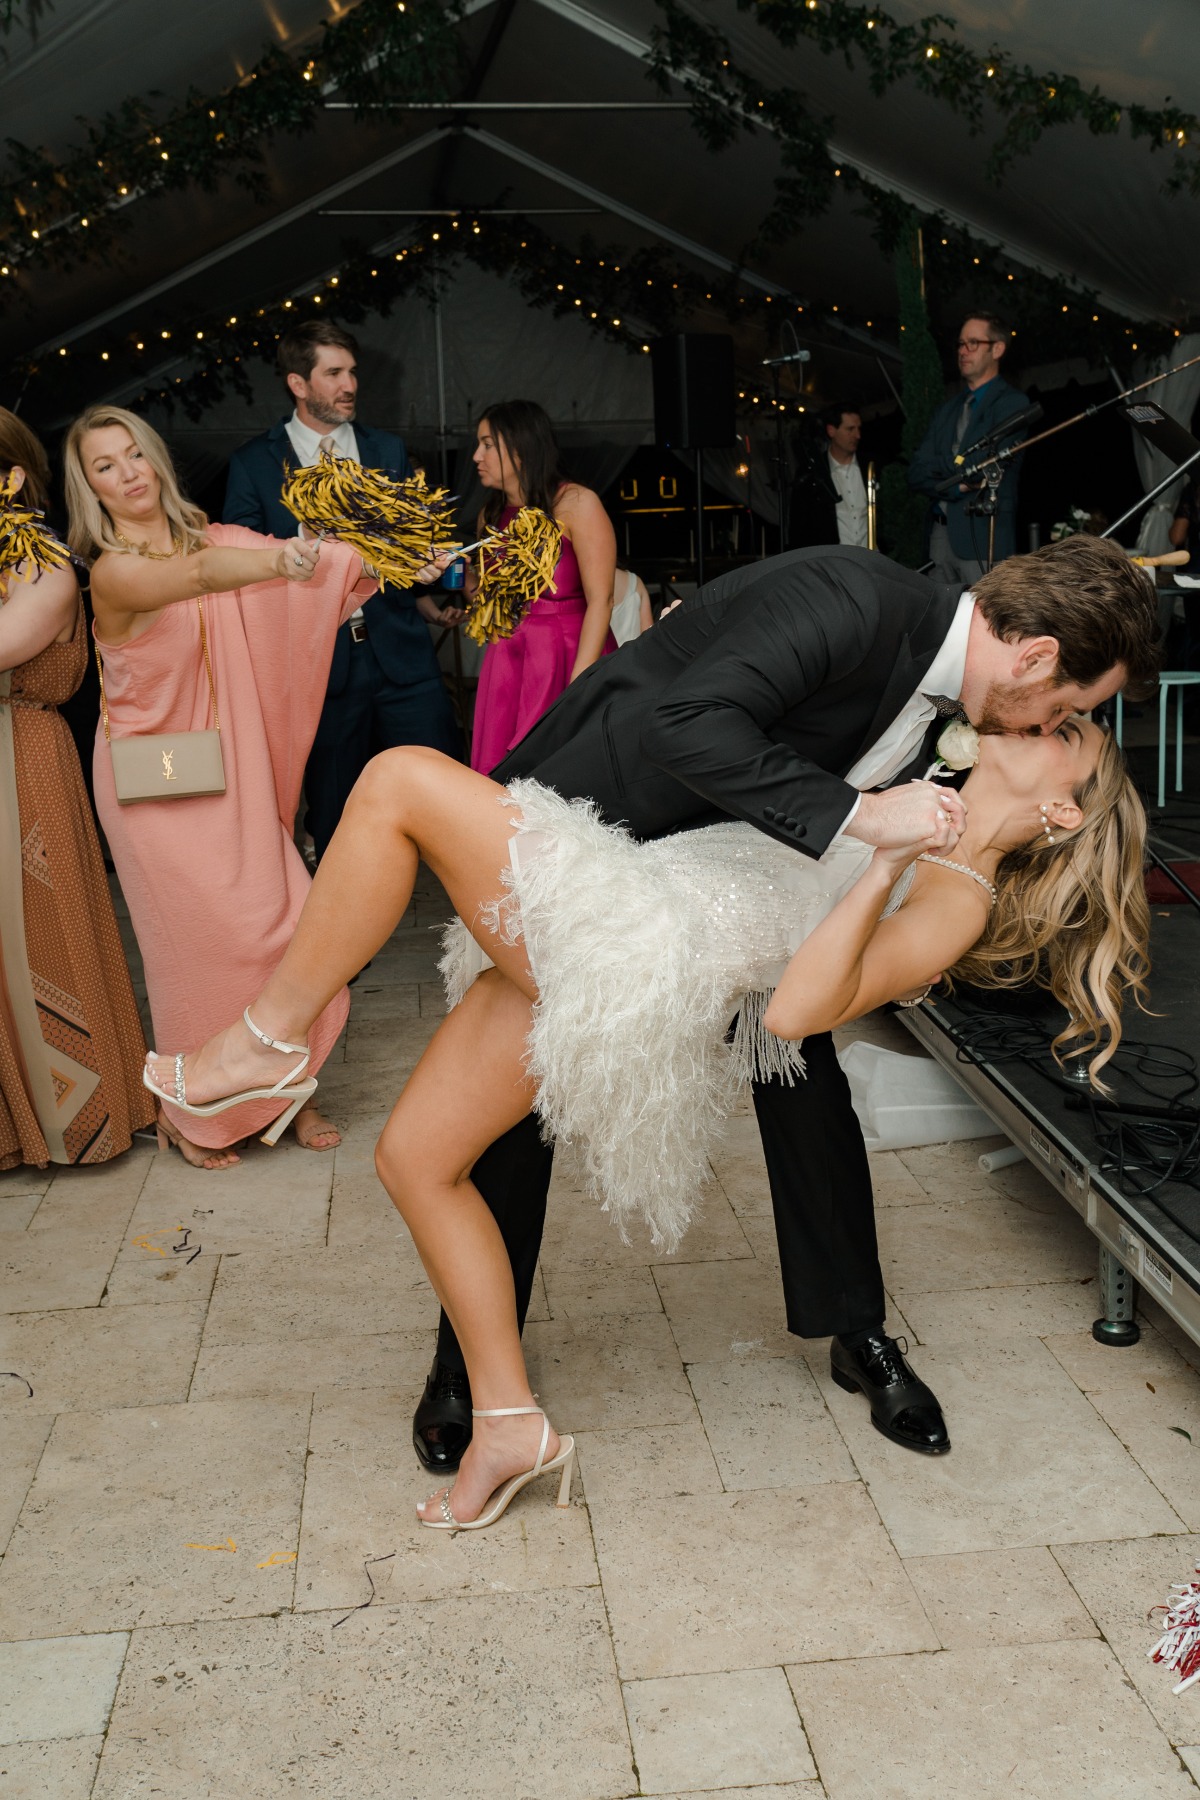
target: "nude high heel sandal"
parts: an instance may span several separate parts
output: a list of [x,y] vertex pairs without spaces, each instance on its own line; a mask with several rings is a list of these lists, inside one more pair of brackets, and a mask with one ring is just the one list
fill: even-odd
[[180,1052],[174,1058],[174,1091],[169,1093],[152,1081],[149,1066],[143,1069],[143,1085],[161,1100],[165,1100],[186,1113],[198,1117],[212,1117],[249,1101],[285,1099],[292,1103],[262,1134],[261,1142],[273,1147],[281,1134],[316,1091],[319,1083],[315,1077],[299,1080],[310,1062],[309,1046],[288,1043],[268,1036],[252,1020],[247,1007],[242,1018],[254,1037],[269,1048],[300,1056],[301,1060],[272,1086],[253,1088],[209,1103],[191,1104],[185,1098],[185,1054]]
[[562,1471],[556,1505],[561,1509],[569,1506],[575,1447],[573,1436],[561,1437],[559,1453],[549,1461],[544,1460],[550,1432],[549,1422],[542,1408],[534,1406],[496,1409],[472,1409],[472,1418],[488,1418],[540,1414],[544,1420],[538,1453],[532,1468],[510,1478],[497,1493],[488,1509],[473,1521],[461,1522],[455,1518],[450,1507],[448,1491],[442,1494],[440,1503],[441,1519],[429,1519],[418,1513],[421,1524],[433,1529],[464,1531],[486,1528],[498,1520],[519,1491],[543,1474],[555,1471]]

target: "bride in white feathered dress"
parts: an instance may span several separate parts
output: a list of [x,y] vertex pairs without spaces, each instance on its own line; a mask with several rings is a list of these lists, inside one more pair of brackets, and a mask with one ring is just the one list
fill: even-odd
[[551,1469],[560,1475],[560,1504],[568,1497],[574,1442],[555,1433],[530,1392],[516,1320],[512,1272],[496,1222],[469,1177],[477,1157],[535,1107],[549,1132],[575,1145],[591,1189],[621,1227],[643,1216],[656,1244],[674,1247],[686,1227],[716,1133],[738,1083],[753,1075],[803,1079],[802,1040],[925,988],[950,969],[982,983],[1043,979],[1071,1015],[1061,1050],[1088,1057],[1095,1080],[1119,1039],[1122,994],[1142,990],[1148,918],[1141,873],[1145,818],[1115,742],[1087,719],[1071,718],[1049,736],[986,736],[961,796],[925,781],[897,791],[892,849],[840,837],[815,861],[742,822],[727,822],[642,843],[532,780],[503,787],[428,749],[388,750],[364,772],[318,873],[285,959],[243,1019],[192,1055],[149,1057],[146,1084],[187,1111],[215,1112],[257,1096],[280,1102],[270,1141],[316,1086],[306,1075],[306,1032],[330,997],[386,943],[407,906],[421,857],[445,886],[456,909],[443,962],[451,1007],[405,1087],[376,1148],[378,1175],[407,1224],[465,1354],[478,1428],[455,1483],[417,1509],[427,1527],[473,1529],[496,1520],[520,1486]]

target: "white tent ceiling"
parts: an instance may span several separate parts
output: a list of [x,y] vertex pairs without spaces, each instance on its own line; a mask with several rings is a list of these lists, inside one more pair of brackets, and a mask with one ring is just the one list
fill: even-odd
[[[42,269],[23,280],[24,300],[0,319],[0,358],[151,325],[156,318],[263,304],[335,267],[349,237],[373,246],[404,235],[422,209],[494,205],[536,213],[555,238],[662,246],[698,272],[736,264],[770,200],[779,147],[761,130],[714,155],[697,138],[678,92],[665,99],[647,80],[643,54],[660,15],[652,0],[467,0],[463,66],[455,106],[380,112],[360,122],[348,110],[329,110],[313,134],[274,140],[265,154],[272,195],[261,202],[230,182],[214,195],[191,189],[132,204],[120,256],[69,272]],[[1130,316],[1174,321],[1200,310],[1200,203],[1162,195],[1165,159],[1125,135],[1095,138],[1076,125],[1052,131],[996,185],[983,174],[989,133],[975,138],[952,112],[907,83],[875,99],[863,75],[806,42],[788,52],[731,0],[690,8],[729,34],[739,63],[773,84],[795,85],[832,124],[838,156],[922,207],[939,210],[1034,267],[1077,278]],[[79,120],[111,110],[128,94],[158,91],[164,105],[235,82],[269,41],[295,52],[312,41],[322,21],[348,10],[336,0],[197,0],[186,8],[153,0],[48,0],[0,40],[0,110],[5,136],[62,153],[82,141]],[[1026,0],[957,1],[958,34],[976,50],[999,45],[1040,71],[1066,70],[1122,100],[1200,108],[1194,0],[1056,0],[1051,7]],[[886,319],[896,311],[892,272],[849,194],[787,242],[754,256],[747,273],[756,284]],[[888,394],[872,344],[852,333],[826,334],[812,372],[817,396],[849,387],[869,399]],[[912,0],[891,0],[893,15],[914,22],[926,9]],[[771,345],[743,340],[742,357],[756,361]],[[27,410],[39,418],[35,381]]]

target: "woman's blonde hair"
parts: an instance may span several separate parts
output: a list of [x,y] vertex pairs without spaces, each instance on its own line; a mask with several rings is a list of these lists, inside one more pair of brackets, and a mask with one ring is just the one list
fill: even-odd
[[1053,845],[1043,835],[1006,853],[996,874],[997,897],[982,937],[951,971],[952,976],[983,987],[1010,988],[1034,982],[1050,990],[1070,1017],[1051,1045],[1057,1061],[1092,1054],[1088,1074],[1094,1086],[1105,1089],[1099,1075],[1121,1041],[1121,1002],[1128,993],[1145,1009],[1150,917],[1144,882],[1145,813],[1114,738],[1105,734],[1095,770],[1073,795],[1084,817],[1076,831],[1054,830]]
[[160,480],[160,503],[170,526],[173,541],[188,555],[201,548],[208,523],[206,515],[182,495],[166,443],[143,418],[125,409],[109,405],[96,405],[89,408],[70,425],[63,447],[65,489],[69,519],[68,542],[73,551],[91,565],[103,551],[122,553],[130,548],[118,540],[111,518],[87,480],[82,457],[83,438],[91,431],[112,427],[125,427]]

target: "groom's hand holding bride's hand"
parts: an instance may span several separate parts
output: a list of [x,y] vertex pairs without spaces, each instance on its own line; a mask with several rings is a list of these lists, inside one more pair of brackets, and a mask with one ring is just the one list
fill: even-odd
[[951,853],[966,827],[966,809],[960,793],[927,781],[915,781],[901,787],[876,793],[864,793],[854,818],[846,828],[847,834],[875,847],[882,859],[902,866],[923,851],[939,854]]

